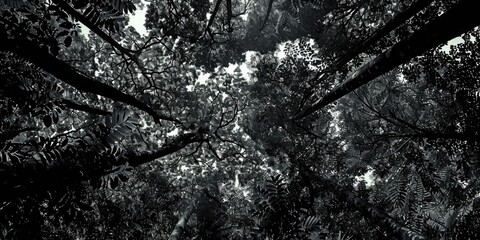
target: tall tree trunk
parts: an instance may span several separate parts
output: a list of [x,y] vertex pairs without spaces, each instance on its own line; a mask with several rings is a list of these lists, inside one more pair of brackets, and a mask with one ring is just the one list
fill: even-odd
[[[127,164],[130,166],[135,167],[176,152],[195,142],[200,142],[204,140],[204,130],[201,129],[195,132],[185,133],[170,140],[156,150],[152,151],[144,151],[140,152],[134,151],[129,152],[119,159],[112,160],[106,157],[100,161],[95,161],[87,156],[82,156],[82,149],[78,146],[74,146],[73,152],[67,151],[61,155],[61,159],[57,159],[48,164],[37,159],[40,157],[30,156],[21,164],[12,164],[9,162],[0,162],[0,194],[0,202],[7,201],[21,197],[47,191],[52,189],[61,188],[87,180],[97,179],[103,176],[114,172],[113,167]],[[77,155],[76,151],[80,152]]]
[[338,59],[335,62],[326,72],[331,73],[337,71],[354,58],[361,53],[366,50],[377,42],[381,39],[386,35],[404,23],[409,19],[414,16],[423,9],[433,2],[433,0],[418,0],[410,5],[407,9],[402,12],[398,14],[390,21],[385,25],[371,34],[371,35],[347,51],[347,53],[343,55]]
[[461,0],[454,7],[411,35],[406,39],[396,44],[373,60],[356,71],[342,83],[329,92],[322,98],[317,100],[303,111],[293,117],[294,121],[309,115],[342,97],[352,91],[400,65],[407,62],[413,58],[459,35],[472,29],[480,24],[480,19],[478,16],[478,10],[480,7],[480,1],[476,0]]
[[198,202],[198,198],[196,198],[192,200],[192,201],[180,218],[176,224],[174,229],[171,234],[168,240],[180,240],[187,223],[194,211]]
[[146,112],[154,118],[155,122],[162,120],[179,122],[171,117],[162,115],[157,112],[146,104],[138,100],[133,96],[126,94],[115,88],[78,72],[68,64],[52,55],[29,40],[25,39],[10,39],[6,30],[9,27],[5,25],[0,20],[0,49],[3,50],[12,52],[37,66],[64,82],[81,91],[92,93],[120,102],[128,104]]

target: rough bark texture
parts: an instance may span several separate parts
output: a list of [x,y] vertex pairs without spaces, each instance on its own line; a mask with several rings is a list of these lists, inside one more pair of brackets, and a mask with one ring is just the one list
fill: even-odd
[[406,39],[398,43],[388,50],[383,53],[373,60],[359,69],[343,82],[328,93],[322,98],[316,101],[309,107],[292,118],[297,120],[309,115],[329,104],[335,101],[352,91],[400,65],[425,52],[455,37],[472,29],[480,24],[480,19],[478,16],[478,10],[480,7],[480,1],[476,0],[460,0],[458,4],[448,11],[411,35]]

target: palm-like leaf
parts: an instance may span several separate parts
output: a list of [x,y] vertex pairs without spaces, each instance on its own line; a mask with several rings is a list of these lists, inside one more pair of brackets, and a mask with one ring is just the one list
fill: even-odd
[[112,145],[119,141],[123,138],[127,136],[135,129],[138,124],[138,119],[132,116],[129,116],[128,112],[124,110],[119,110],[117,109],[113,111],[112,116],[107,116],[106,120],[106,126],[110,129],[110,133],[105,138],[108,145]]
[[387,191],[386,201],[387,200],[388,201],[394,205],[394,207],[403,207],[406,205],[408,192],[407,189],[408,182],[405,176],[398,176],[392,183],[389,187]]

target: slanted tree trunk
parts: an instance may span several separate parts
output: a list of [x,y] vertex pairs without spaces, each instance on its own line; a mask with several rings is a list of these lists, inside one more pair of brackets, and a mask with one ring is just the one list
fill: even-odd
[[[201,129],[195,132],[185,133],[170,140],[156,150],[139,152],[135,151],[128,152],[122,157],[118,159],[100,159],[101,161],[94,162],[94,160],[82,155],[82,153],[68,153],[68,151],[62,155],[62,159],[56,159],[50,163],[45,163],[38,159],[38,157],[32,156],[21,164],[12,164],[9,162],[4,162],[0,163],[0,193],[5,193],[0,195],[0,202],[12,200],[21,197],[33,194],[40,193],[57,188],[61,188],[88,180],[97,179],[114,171],[112,167],[128,164],[130,166],[135,167],[176,152],[195,142],[200,142],[204,140],[204,130]],[[79,147],[76,151],[83,152]]]
[[173,118],[168,116],[163,116],[150,107],[146,104],[138,100],[132,96],[122,92],[115,88],[90,77],[80,73],[68,64],[54,56],[27,39],[10,39],[6,30],[9,26],[4,25],[4,23],[0,20],[0,49],[11,52],[28,61],[66,83],[81,91],[87,92],[106,97],[116,101],[128,104],[146,112],[153,117],[156,122],[163,120],[178,122]]
[[472,29],[480,24],[480,19],[478,16],[478,9],[480,9],[480,1],[476,0],[461,0],[454,7],[414,33],[404,40],[396,44],[373,60],[356,71],[342,83],[329,92],[322,98],[315,101],[308,107],[292,118],[296,120],[300,119],[313,113],[327,105],[335,101],[352,91],[400,65],[425,52],[455,37]]
[[180,218],[176,224],[168,240],[180,240],[186,226],[186,225],[194,211],[198,202],[198,198],[196,198],[192,200],[192,201]]
[[338,58],[332,66],[327,69],[326,73],[332,73],[337,71],[354,58],[361,53],[365,51],[370,47],[381,39],[386,35],[404,23],[423,9],[433,2],[433,0],[418,0],[410,5],[407,9],[402,12],[398,14],[390,21],[385,25],[371,34],[371,35],[347,51],[347,53]]

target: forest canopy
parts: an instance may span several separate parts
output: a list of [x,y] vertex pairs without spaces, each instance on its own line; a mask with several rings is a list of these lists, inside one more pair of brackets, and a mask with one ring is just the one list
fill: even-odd
[[[480,225],[480,38],[479,0],[149,0],[0,0],[0,239],[350,239],[477,239]],[[145,33],[132,26],[132,19],[144,19]]]

